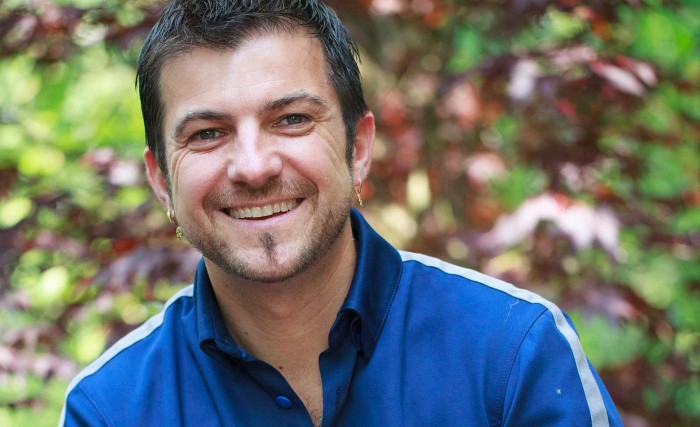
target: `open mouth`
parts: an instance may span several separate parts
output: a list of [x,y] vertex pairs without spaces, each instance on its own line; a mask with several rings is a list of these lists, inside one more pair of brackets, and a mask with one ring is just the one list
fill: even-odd
[[225,213],[230,216],[237,219],[265,219],[280,214],[288,212],[296,208],[302,199],[294,199],[287,201],[261,206],[238,208],[229,208],[224,210]]

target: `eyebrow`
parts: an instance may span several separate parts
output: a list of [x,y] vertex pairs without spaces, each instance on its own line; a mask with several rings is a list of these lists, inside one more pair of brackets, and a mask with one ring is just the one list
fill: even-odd
[[231,115],[211,110],[201,110],[187,113],[178,121],[171,138],[175,139],[182,134],[189,123],[200,120],[223,121],[231,119]]
[[272,111],[280,109],[297,102],[307,102],[326,111],[330,111],[330,108],[326,102],[320,97],[309,93],[305,91],[301,91],[269,102],[263,106],[262,111]]

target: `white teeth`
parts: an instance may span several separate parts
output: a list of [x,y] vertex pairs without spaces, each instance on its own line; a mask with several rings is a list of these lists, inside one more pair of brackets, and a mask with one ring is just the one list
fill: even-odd
[[228,214],[236,219],[257,218],[267,217],[276,213],[287,212],[295,208],[299,203],[295,200],[289,200],[291,201],[275,203],[271,205],[241,208],[237,209],[231,209],[227,210]]

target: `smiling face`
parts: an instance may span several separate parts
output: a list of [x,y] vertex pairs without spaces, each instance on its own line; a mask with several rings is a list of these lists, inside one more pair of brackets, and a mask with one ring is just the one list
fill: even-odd
[[312,266],[333,268],[335,253],[352,239],[348,218],[353,196],[353,177],[364,179],[368,171],[375,124],[370,113],[358,121],[354,155],[349,165],[345,155],[345,129],[337,96],[327,77],[322,47],[316,39],[302,32],[294,33],[279,32],[250,38],[234,50],[193,49],[166,62],[161,72],[161,90],[164,108],[163,133],[165,139],[170,188],[152,153],[147,150],[145,156],[149,182],[163,203],[174,210],[178,222],[191,244],[202,252],[210,269],[217,269],[230,278],[262,282],[279,282],[291,278]]

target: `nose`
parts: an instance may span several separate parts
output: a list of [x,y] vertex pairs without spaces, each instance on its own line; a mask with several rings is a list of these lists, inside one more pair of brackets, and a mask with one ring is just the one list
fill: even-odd
[[253,188],[260,188],[271,179],[280,175],[282,168],[282,160],[278,149],[274,143],[274,138],[254,127],[241,127],[232,142],[233,148],[228,152],[227,167],[227,175],[230,181],[234,183],[246,184]]

